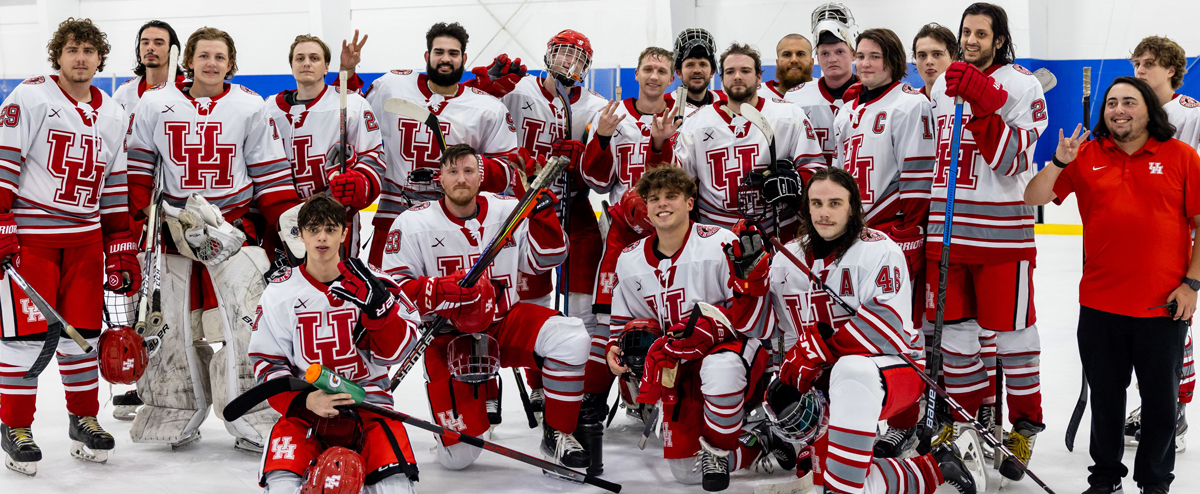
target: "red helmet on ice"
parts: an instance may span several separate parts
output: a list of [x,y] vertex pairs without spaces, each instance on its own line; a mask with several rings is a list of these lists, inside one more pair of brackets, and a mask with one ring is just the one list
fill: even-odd
[[629,188],[622,196],[620,200],[618,209],[622,218],[628,226],[640,235],[647,235],[652,232],[653,228],[648,216],[648,209],[645,200],[638,194],[634,188]]
[[327,449],[319,455],[315,462],[308,470],[305,482],[301,489],[301,494],[359,494],[364,486],[366,470],[362,457],[352,450],[338,446]]
[[98,339],[99,353],[99,366],[102,377],[110,383],[123,384],[132,384],[137,382],[143,374],[148,363],[148,355],[143,338],[130,327],[126,326],[117,326],[103,332]]
[[547,71],[564,79],[576,82],[582,82],[586,76],[592,60],[593,52],[588,38],[581,33],[568,29],[560,32],[549,40],[545,57]]

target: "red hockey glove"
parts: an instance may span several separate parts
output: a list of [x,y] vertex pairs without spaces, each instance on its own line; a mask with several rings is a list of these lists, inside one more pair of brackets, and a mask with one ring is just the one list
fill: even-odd
[[695,326],[689,330],[685,324],[679,323],[674,325],[668,330],[668,334],[676,335],[668,339],[664,347],[665,352],[677,360],[694,360],[704,357],[714,347],[732,338],[733,331],[727,318],[703,315],[698,318]]
[[1000,109],[1007,100],[1008,94],[993,78],[984,74],[974,65],[964,62],[953,62],[945,72],[946,84],[946,94],[951,97],[961,96],[965,102],[971,104],[972,117],[982,117],[990,114]]
[[807,326],[801,329],[800,339],[788,351],[779,371],[779,379],[784,383],[795,387],[802,393],[808,391],[820,376],[823,369],[833,363],[834,357],[825,344],[825,340],[833,335],[832,327],[824,323],[817,323],[822,328]]
[[856,101],[863,91],[864,87],[861,82],[853,84],[843,92],[842,101],[847,104],[851,104]]
[[737,293],[755,297],[760,297],[766,295],[769,285],[770,254],[764,250],[762,236],[757,226],[744,220],[740,220],[733,226],[733,231],[737,236],[737,240],[723,245],[731,274],[729,283]]
[[479,280],[472,289],[478,290],[480,294],[477,301],[462,304],[457,308],[439,311],[438,313],[448,318],[457,330],[467,333],[477,333],[488,329],[494,320],[497,309],[496,302],[497,298],[496,293],[497,288],[492,280],[484,278]]
[[900,246],[904,254],[909,273],[909,281],[913,280],[924,268],[926,259],[925,256],[925,236],[920,226],[911,226],[911,227],[900,229],[893,227],[888,235]]
[[363,209],[371,204],[370,183],[367,177],[358,170],[348,170],[344,173],[337,174],[329,182],[329,189],[332,197],[339,201],[343,205],[356,211]]
[[796,455],[796,474],[797,478],[802,478],[812,471],[814,466],[814,461],[816,461],[815,450],[814,446],[810,445],[805,445]]
[[565,139],[561,139],[553,142],[551,155],[564,157],[568,159],[567,171],[574,171],[578,169],[585,150],[584,144],[580,141]]
[[643,403],[654,404],[661,400],[665,403],[673,403],[676,398],[674,387],[668,388],[662,385],[663,371],[667,369],[678,369],[679,361],[665,351],[667,337],[661,337],[648,350],[645,358],[643,376],[639,386],[638,402]]
[[516,85],[525,74],[527,69],[519,59],[509,61],[507,54],[501,54],[495,58],[491,65],[487,67],[475,67],[472,71],[476,78],[470,84],[479,89],[497,98],[501,98],[515,89]]
[[121,232],[110,235],[106,240],[105,259],[105,288],[110,291],[130,295],[139,292],[142,279],[142,273],[137,257],[137,243],[134,239],[132,232]]
[[15,266],[19,264],[18,260],[20,248],[18,241],[17,230],[17,226],[14,213],[10,212],[0,215],[0,260],[11,258],[11,261]]
[[461,269],[446,276],[438,277],[422,277],[418,279],[419,287],[415,302],[421,314],[436,313],[448,317],[457,312],[453,311],[464,305],[479,302],[481,295],[481,282],[471,287],[461,287],[457,283],[464,278],[466,273]]
[[388,318],[394,316],[394,298],[392,292],[396,290],[395,284],[385,275],[381,277],[374,272],[359,258],[352,257],[340,262],[338,266],[342,279],[332,284],[328,290],[330,295],[354,304],[362,310],[364,317],[359,320],[367,330],[383,328]]

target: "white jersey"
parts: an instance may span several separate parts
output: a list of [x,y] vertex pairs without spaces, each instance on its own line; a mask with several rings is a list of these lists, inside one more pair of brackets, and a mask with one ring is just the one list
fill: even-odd
[[192,98],[187,92],[188,86],[181,84],[154,87],[145,93],[133,113],[126,145],[129,155],[132,205],[139,209],[148,204],[155,164],[161,158],[163,167],[163,199],[180,208],[192,193],[198,193],[220,208],[229,222],[240,217],[249,209],[252,200],[272,223],[281,212],[296,203],[297,197],[291,178],[291,173],[278,131],[269,117],[263,97],[237,84],[226,84],[224,92],[212,98]]
[[805,253],[800,239],[790,242],[784,246],[798,258],[851,308],[856,311],[853,315],[845,310],[790,261],[778,254],[770,267],[770,293],[759,302],[769,304],[769,308],[760,306],[762,313],[769,318],[766,324],[779,327],[784,331],[785,347],[790,348],[797,340],[800,328],[814,328],[819,321],[835,328],[835,335],[828,341],[831,350],[838,355],[906,355],[919,360],[923,357],[923,336],[911,325],[912,291],[903,250],[880,231],[867,228],[840,260],[833,255],[823,259]]
[[[1035,207],[1026,205],[1023,198],[1026,186],[1037,171],[1033,157],[1036,142],[1048,125],[1047,109],[1041,85],[1031,72],[1017,64],[990,67],[986,72],[1009,94],[1006,103],[996,112],[982,119],[974,119],[969,102],[964,104],[959,166],[956,184],[956,205],[950,262],[963,263],[1002,263],[1020,260],[1034,260],[1036,253],[1034,239]],[[937,162],[931,195],[931,204],[927,232],[927,258],[940,259],[946,204],[950,150],[956,99],[946,95],[946,82],[944,73],[936,81],[931,92],[937,137]]]
[[[419,278],[447,276],[458,270],[468,271],[500,231],[509,215],[520,202],[511,196],[482,193],[476,198],[479,209],[475,217],[464,220],[455,217],[445,209],[444,200],[416,204],[399,215],[392,225],[384,249],[382,264],[384,271],[403,286]],[[518,272],[533,275],[544,273],[565,261],[567,252],[565,236],[559,231],[559,239],[542,238],[540,225],[530,226],[538,220],[530,219],[521,222],[512,235],[512,240],[504,246],[491,265],[488,277],[506,286],[497,302],[496,321],[500,320],[518,299]],[[426,319],[432,319],[433,314],[426,314]]]
[[420,319],[415,306],[402,294],[395,294],[401,328],[368,331],[358,325],[362,313],[356,305],[331,296],[327,285],[318,281],[306,272],[303,265],[297,268],[286,268],[272,279],[262,293],[248,351],[258,383],[281,377],[300,377],[311,364],[320,364],[361,385],[367,393],[367,402],[390,406],[394,404],[389,389],[388,366],[399,364],[416,344]]
[[664,330],[677,323],[684,322],[697,301],[725,307],[730,305],[733,293],[729,284],[730,274],[728,264],[721,245],[735,241],[736,237],[730,230],[710,225],[692,224],[687,237],[679,251],[669,258],[663,258],[656,250],[657,234],[641,239],[625,248],[618,258],[611,311],[611,327],[618,330],[612,333],[619,337],[619,329],[633,319],[646,318],[657,320]]
[[366,99],[380,120],[385,146],[384,157],[386,170],[377,216],[391,220],[410,205],[429,200],[437,200],[441,195],[440,188],[410,183],[409,176],[414,169],[423,168],[438,169],[441,152],[432,131],[422,122],[387,113],[383,107],[388,98],[400,98],[427,108],[437,117],[447,146],[457,144],[468,144],[484,157],[498,157],[514,150],[517,145],[515,128],[506,108],[496,98],[477,89],[460,84],[456,95],[446,96],[429,91],[427,76],[410,70],[392,70],[372,82],[366,91]]
[[[765,135],[740,115],[727,114],[726,101],[719,100],[686,119],[672,138],[674,161],[700,182],[697,203],[701,221],[730,229],[740,218],[738,190],[743,179],[749,172],[766,170],[770,164],[770,153]],[[813,132],[809,121],[800,107],[777,99],[758,98],[757,108],[767,120],[774,132],[776,153],[779,159],[793,159],[798,168],[810,164],[825,166],[820,147]]]
[[[570,105],[571,128],[569,137],[565,135],[567,116],[560,98],[542,85],[543,78],[527,75],[519,81],[515,89],[501,99],[514,119],[518,138],[518,144],[535,157],[540,156],[550,157],[553,143],[561,139],[584,141],[589,133],[587,128],[607,103],[605,99],[590,89],[574,86],[567,88]],[[564,180],[560,177],[550,187],[553,192],[561,197]]]
[[924,95],[903,82],[895,82],[872,100],[862,103],[856,100],[846,103],[835,117],[834,127],[837,156],[832,164],[850,172],[859,184],[861,198],[868,225],[888,232],[883,226],[899,218],[902,227],[922,225],[928,213],[929,191],[933,176],[935,145],[931,105]]
[[[623,116],[611,138],[607,149],[599,149],[598,138],[595,131],[599,126],[600,113],[598,111],[589,125],[592,131],[589,137],[587,158],[591,156],[594,146],[598,156],[590,162],[586,157],[580,168],[584,181],[593,189],[600,193],[610,192],[614,202],[619,200],[629,188],[633,186],[646,170],[651,144],[650,130],[655,114],[642,114],[636,108],[636,97],[623,100],[614,113],[614,118]],[[664,98],[666,106],[663,112],[669,112],[676,102],[671,94],[665,94]]]
[[101,239],[102,222],[105,233],[127,228],[128,213],[126,164],[121,145],[125,128],[124,114],[119,105],[98,88],[91,86],[91,102],[81,104],[65,93],[57,83],[57,76],[37,76],[18,85],[0,105],[0,212],[13,212],[23,242],[30,241],[49,246],[77,245]]
[[785,93],[784,99],[800,106],[804,111],[810,121],[827,163],[832,163],[836,153],[834,138],[834,117],[844,104],[843,100],[835,97],[829,92],[823,78],[801,84]]
[[144,80],[144,76],[136,76],[121,84],[113,93],[112,97],[122,108],[125,113],[127,114],[133,111],[145,90],[147,89]]
[[[294,185],[300,198],[304,199],[328,188],[327,171],[326,155],[331,149],[341,144],[340,120],[340,98],[337,87],[327,85],[315,99],[304,104],[290,105],[287,100],[294,97],[296,90],[284,91],[268,99],[266,104],[268,113],[283,140],[283,147],[290,163]],[[347,145],[357,157],[356,170],[366,175],[375,190],[379,190],[383,173],[382,154],[383,143],[378,121],[365,99],[351,91],[347,96]]]
[[1174,138],[1182,141],[1200,152],[1200,102],[1188,96],[1177,94],[1170,101],[1162,106],[1167,113],[1169,122],[1177,128]]

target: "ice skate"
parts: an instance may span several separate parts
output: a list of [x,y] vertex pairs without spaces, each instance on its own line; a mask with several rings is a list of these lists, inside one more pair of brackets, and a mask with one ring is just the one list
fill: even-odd
[[114,407],[113,414],[113,418],[122,421],[133,421],[138,410],[144,404],[134,389],[123,394],[119,395],[113,397],[112,402]]
[[709,445],[705,438],[700,438],[701,449],[697,457],[702,475],[702,486],[705,491],[712,492],[722,491],[729,487],[729,477],[728,452]]
[[[1008,433],[1004,441],[1005,447],[1024,463],[1028,465],[1030,461],[1037,434],[1045,429],[1045,425],[1032,422],[1025,419],[1018,419],[1014,425],[1014,431]],[[1024,473],[1011,458],[1005,457],[998,470],[1002,476],[1001,486],[1007,485],[1007,480],[1018,481],[1024,477]]]
[[530,390],[529,397],[531,407],[534,413],[535,418],[539,424],[543,422],[544,402],[545,401],[543,388],[538,388]]
[[2,435],[2,448],[5,455],[5,466],[11,470],[30,476],[37,475],[37,462],[42,459],[42,454],[40,449],[34,441],[31,428],[11,428],[6,425],[0,424],[0,435]]
[[245,438],[240,437],[235,439],[234,448],[243,451],[256,454],[261,454],[263,450],[263,446],[255,441]]
[[957,450],[957,457],[961,459],[964,466],[973,479],[975,488],[979,492],[986,491],[988,482],[986,468],[989,462],[984,458],[979,433],[968,423],[957,423],[952,427],[956,432],[954,439],[948,444],[953,444]]
[[933,449],[932,454],[940,470],[945,483],[955,488],[959,494],[974,494],[978,492],[974,476],[967,466],[954,443],[945,443]]
[[[560,432],[547,425],[543,425],[544,432],[541,450],[548,460],[570,468],[587,468],[590,463],[590,456],[584,449],[573,435]],[[559,478],[558,474],[543,470],[548,475]]]
[[888,425],[887,431],[877,439],[873,449],[873,456],[876,458],[901,458],[916,445],[917,438],[914,433],[916,427],[902,430]]
[[[976,416],[977,421],[988,431],[994,431],[996,426],[995,422],[996,416],[996,405],[985,405],[980,406]],[[985,441],[980,443],[984,458],[994,459],[995,450]]]
[[71,455],[82,460],[102,464],[108,461],[108,452],[114,448],[115,442],[113,437],[101,427],[95,416],[87,416],[81,417],[69,413],[70,424],[69,429],[69,436],[72,441],[71,450]]
[[173,451],[187,446],[200,440],[201,437],[198,429],[190,432],[181,437],[180,440],[170,445]]
[[1126,446],[1134,446],[1138,444],[1140,438],[1141,416],[1141,407],[1139,406],[1130,413],[1125,422],[1124,437],[1124,442]]

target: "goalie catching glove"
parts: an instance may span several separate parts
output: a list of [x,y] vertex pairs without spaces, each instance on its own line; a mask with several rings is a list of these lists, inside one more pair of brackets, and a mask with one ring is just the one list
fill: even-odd
[[769,288],[770,254],[765,251],[761,231],[754,224],[745,220],[739,220],[734,226],[732,231],[738,237],[734,242],[722,245],[727,258],[731,274],[730,283],[736,293],[756,297],[765,296]]
[[399,288],[387,276],[381,277],[372,272],[362,260],[353,257],[340,262],[338,266],[342,279],[332,284],[328,290],[329,294],[339,299],[350,302],[358,306],[366,317],[360,320],[364,327],[369,330],[379,329],[385,326],[387,319],[395,316],[393,309],[395,305],[393,291],[399,292]]
[[192,194],[182,209],[173,207],[168,204],[163,205],[164,218],[180,253],[186,257],[199,261],[208,266],[216,266],[238,252],[247,239],[244,233],[225,221],[219,208],[211,204],[203,197],[197,194]]

